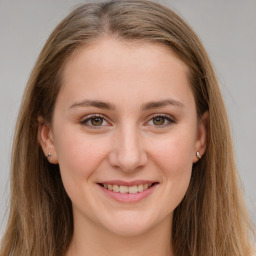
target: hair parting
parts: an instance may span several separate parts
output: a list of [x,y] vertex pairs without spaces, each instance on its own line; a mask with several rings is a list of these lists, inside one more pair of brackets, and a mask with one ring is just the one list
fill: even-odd
[[81,5],[68,15],[56,28],[49,37],[38,58],[26,87],[21,105],[13,144],[11,174],[11,189],[10,210],[8,224],[1,244],[0,255],[47,256],[64,256],[73,235],[73,224],[72,205],[62,183],[58,165],[49,164],[38,142],[38,117],[43,116],[46,121],[51,123],[56,100],[61,89],[62,79],[62,72],[66,62],[83,47],[87,47],[95,41],[110,37],[120,40],[138,43],[152,43],[163,44],[175,53],[189,68],[189,77],[197,108],[198,118],[207,110],[209,114],[207,126],[208,131],[207,140],[207,151],[203,158],[193,167],[191,180],[187,193],[179,206],[175,209],[173,221],[172,236],[172,245],[175,255],[184,256],[202,256],[206,255],[215,256],[249,256],[252,249],[250,237],[254,229],[246,209],[236,168],[228,119],[216,76],[204,47],[195,33],[179,16],[169,9],[155,2],[144,0],[96,2]]

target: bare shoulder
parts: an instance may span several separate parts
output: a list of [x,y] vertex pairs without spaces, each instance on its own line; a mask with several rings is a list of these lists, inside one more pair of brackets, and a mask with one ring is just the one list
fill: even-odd
[[256,251],[255,251],[250,255],[252,256],[256,256]]

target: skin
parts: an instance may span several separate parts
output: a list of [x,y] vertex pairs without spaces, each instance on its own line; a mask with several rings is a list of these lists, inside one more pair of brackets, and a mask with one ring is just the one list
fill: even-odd
[[[125,42],[106,37],[80,50],[67,61],[63,73],[63,84],[57,99],[52,124],[47,126],[40,117],[39,140],[45,155],[51,153],[50,163],[59,164],[64,186],[72,202],[74,218],[74,235],[67,255],[160,255],[173,255],[170,246],[173,210],[178,206],[185,194],[189,184],[193,164],[197,162],[196,151],[203,155],[206,147],[206,113],[198,120],[195,103],[188,79],[188,67],[168,48],[162,44]],[[148,196],[137,202],[119,202],[106,195],[97,183],[110,180],[122,180],[127,182],[137,180],[151,180],[158,183]],[[80,103],[89,100],[111,104],[111,109]],[[150,102],[163,102],[170,101],[160,106],[146,106]],[[101,119],[90,119],[92,113],[99,115]],[[154,115],[161,115],[160,119],[156,119]],[[95,127],[95,122],[100,125]]]

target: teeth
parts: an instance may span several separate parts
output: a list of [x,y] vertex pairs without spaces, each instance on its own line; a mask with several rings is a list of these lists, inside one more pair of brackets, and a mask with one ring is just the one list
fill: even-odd
[[138,185],[138,192],[142,192],[143,190],[143,185],[141,184],[142,185]]
[[120,190],[118,185],[113,185],[113,191],[115,192],[119,192]]
[[141,192],[147,189],[152,186],[152,183],[148,183],[150,184],[141,184],[137,186],[137,185],[130,186],[126,186],[120,185],[122,186],[117,185],[105,184],[103,184],[104,188],[105,188],[112,191],[117,192],[124,193],[128,193],[133,194]]
[[129,193],[132,194],[130,193],[134,194],[138,192],[137,186],[136,185],[134,186],[129,186]]
[[128,186],[120,186],[120,190],[119,188],[120,193],[128,193],[129,189],[128,191]]

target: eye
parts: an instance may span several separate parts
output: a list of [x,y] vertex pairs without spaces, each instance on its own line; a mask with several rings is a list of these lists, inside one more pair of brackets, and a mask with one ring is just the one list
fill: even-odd
[[156,126],[163,127],[167,126],[173,123],[174,123],[174,121],[169,115],[163,114],[158,114],[154,115],[152,119],[149,120],[147,124],[150,125]]
[[91,114],[93,115],[89,115],[84,118],[81,122],[81,124],[82,124],[89,127],[96,128],[100,128],[102,126],[109,126],[109,124],[105,119],[103,115],[97,114]]

